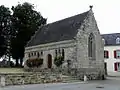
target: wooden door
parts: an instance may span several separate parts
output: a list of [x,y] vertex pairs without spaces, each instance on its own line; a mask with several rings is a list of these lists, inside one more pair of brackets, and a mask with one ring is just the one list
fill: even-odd
[[51,68],[52,66],[52,55],[48,54],[48,68]]

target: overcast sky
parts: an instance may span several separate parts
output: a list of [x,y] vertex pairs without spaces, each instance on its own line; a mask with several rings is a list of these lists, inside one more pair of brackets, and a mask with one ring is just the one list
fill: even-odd
[[112,33],[120,33],[120,4],[120,0],[0,0],[0,4],[5,6],[10,7],[13,5],[17,5],[19,1],[20,3],[27,2],[34,4],[37,11],[39,11],[42,15],[43,17],[47,18],[47,23],[49,23],[72,16],[89,10],[89,5],[93,5],[93,10],[98,26],[101,33],[101,34]]

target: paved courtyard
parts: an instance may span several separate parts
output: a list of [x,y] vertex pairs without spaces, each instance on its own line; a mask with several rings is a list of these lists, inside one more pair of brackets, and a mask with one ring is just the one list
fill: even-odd
[[120,90],[120,77],[110,77],[106,80],[102,81],[95,80],[97,81],[82,82],[68,83],[59,83],[51,84],[53,83],[47,84],[42,84],[28,85],[13,86],[9,86],[2,88],[0,88],[0,90]]

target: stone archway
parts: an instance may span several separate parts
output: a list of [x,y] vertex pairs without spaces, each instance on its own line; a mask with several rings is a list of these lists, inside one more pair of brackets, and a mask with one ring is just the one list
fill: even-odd
[[48,68],[51,68],[52,66],[52,55],[50,54],[48,54]]

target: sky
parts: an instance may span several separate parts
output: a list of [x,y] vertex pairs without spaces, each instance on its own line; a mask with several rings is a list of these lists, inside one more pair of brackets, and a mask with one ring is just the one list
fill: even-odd
[[4,5],[11,8],[11,6],[14,6],[18,4],[18,2],[21,3],[26,2],[30,2],[28,3],[34,4],[36,10],[41,13],[41,15],[45,18],[47,18],[47,23],[51,23],[68,17],[73,16],[87,11],[91,8],[88,7],[91,5],[93,5],[93,10],[95,18],[97,22],[97,24],[101,34],[114,33],[120,33],[120,4],[120,0],[0,0],[0,5]]

